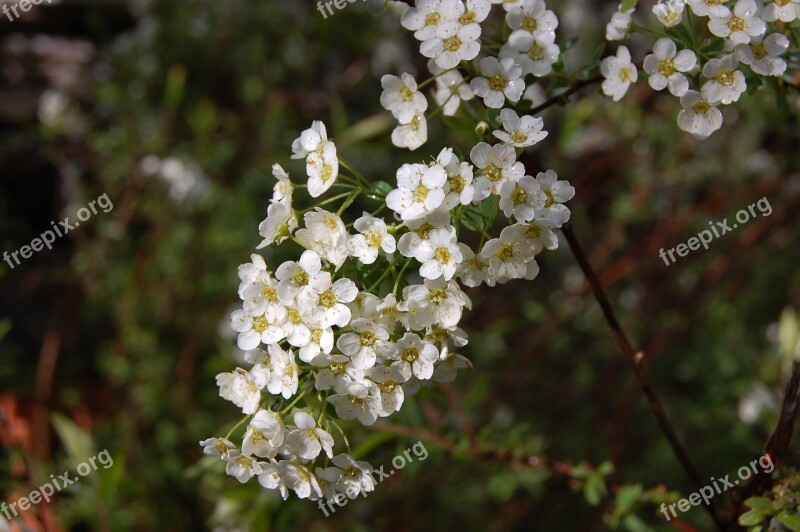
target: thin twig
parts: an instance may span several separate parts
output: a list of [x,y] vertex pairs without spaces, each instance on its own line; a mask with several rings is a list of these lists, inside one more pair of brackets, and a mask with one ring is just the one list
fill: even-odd
[[[566,223],[562,229],[572,251],[584,274],[600,306],[617,345],[631,365],[642,389],[647,397],[651,411],[656,418],[661,430],[689,479],[698,491],[705,486],[687,452],[678,437],[664,410],[660,401],[642,366],[644,358],[644,353],[635,350],[620,325],[606,294],[583,249],[573,232],[571,223]],[[719,515],[717,508],[710,502],[705,508],[720,530],[727,530],[729,526],[728,520]]]
[[575,79],[567,90],[550,98],[538,106],[531,109],[528,114],[534,115],[539,113],[551,106],[557,104],[564,105],[569,101],[569,97],[583,88],[603,80],[604,76],[596,76],[596,77],[585,79]]

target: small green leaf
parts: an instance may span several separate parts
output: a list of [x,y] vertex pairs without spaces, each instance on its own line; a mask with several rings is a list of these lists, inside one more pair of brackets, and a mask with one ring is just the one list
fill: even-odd
[[800,532],[800,515],[795,514],[793,515],[787,514],[783,514],[777,517],[778,521],[787,527],[793,532]]
[[69,458],[73,463],[78,464],[90,458],[94,455],[94,445],[90,434],[79,427],[70,419],[58,413],[54,413],[51,418],[55,430],[58,434],[63,443]]
[[744,502],[744,505],[749,508],[756,509],[763,511],[769,512],[773,510],[773,504],[771,500],[761,497],[751,497]]
[[627,11],[627,10],[635,8],[638,2],[638,0],[622,0],[620,8],[621,11]]
[[739,516],[738,523],[743,526],[754,526],[759,524],[768,516],[760,510],[755,509],[747,512]]

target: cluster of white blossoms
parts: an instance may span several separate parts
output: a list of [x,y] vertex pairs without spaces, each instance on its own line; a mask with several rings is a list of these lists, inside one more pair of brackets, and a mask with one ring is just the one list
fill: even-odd
[[[788,63],[781,57],[791,44],[785,33],[785,24],[800,17],[800,0],[776,0],[763,2],[755,0],[660,0],[651,10],[669,32],[655,42],[652,53],[645,56],[642,65],[650,87],[658,91],[665,89],[680,99],[682,108],[677,117],[678,127],[702,140],[722,126],[723,116],[719,106],[735,103],[747,88],[746,79],[749,75],[783,77]],[[604,79],[601,90],[615,101],[619,101],[638,78],[638,70],[627,47],[620,45],[615,55],[602,59],[601,70]],[[635,28],[632,19],[634,8],[621,5],[606,27],[606,40],[624,40]],[[683,23],[686,6],[697,16],[706,19],[706,35],[692,35],[691,26],[677,28]]]
[[[539,90],[536,81],[554,72],[562,88],[576,82],[566,73],[556,41],[557,17],[541,0],[417,0],[414,7],[400,9],[401,23],[418,40],[432,76],[419,84],[411,74],[382,76],[380,104],[398,120],[390,138],[395,146],[415,150],[427,142],[427,121],[439,112],[465,120],[479,138],[469,146],[438,148],[425,159],[397,168],[395,185],[371,182],[339,155],[322,122],[315,122],[292,143],[293,158],[306,160],[306,179],[293,183],[280,164],[272,167],[276,182],[266,216],[258,228],[263,241],[257,247],[288,246],[290,260],[274,265],[255,253],[239,270],[241,307],[230,316],[247,367],[217,375],[220,396],[238,406],[246,417],[226,435],[202,441],[205,453],[222,457],[228,473],[243,483],[255,477],[262,486],[314,500],[329,499],[343,493],[350,497],[373,490],[372,467],[337,448],[348,443],[337,421],[356,421],[367,426],[400,410],[406,397],[430,381],[448,382],[471,363],[456,351],[467,344],[467,335],[460,326],[465,310],[472,307],[464,288],[537,277],[537,255],[559,246],[555,231],[571,218],[566,204],[576,192],[552,170],[530,172],[519,158],[548,136],[542,120],[521,103]],[[746,88],[744,64],[752,74],[782,76],[787,64],[778,56],[788,48],[788,39],[775,27],[798,17],[798,0],[753,1],[689,0],[689,6],[699,17],[707,17],[711,40],[695,46],[674,29],[663,35],[642,62],[651,87],[680,97],[683,108],[677,120],[681,128],[701,138],[721,126],[720,106],[735,102]],[[627,47],[619,46],[616,55],[602,59],[603,92],[619,101],[639,76]],[[636,29],[632,22],[633,2],[627,0],[606,28],[607,39],[623,39]],[[653,10],[665,27],[673,28],[683,20],[684,0],[660,1]],[[505,27],[486,48],[479,41],[494,6]],[[294,207],[295,192],[306,188],[311,198],[319,198],[335,188],[344,192],[317,201],[302,211]],[[436,107],[432,112],[423,90],[430,82]],[[342,434],[342,442],[333,440],[334,429]],[[391,220],[379,217],[388,208]],[[244,434],[231,441],[240,426]]]
[[[396,185],[384,196],[340,155],[321,122],[315,122],[292,143],[293,158],[306,158],[306,181],[293,183],[280,164],[272,167],[276,181],[266,218],[259,226],[262,246],[290,246],[295,258],[272,266],[258,253],[239,268],[241,308],[231,314],[231,326],[238,334],[237,344],[248,367],[217,375],[220,396],[240,408],[245,417],[228,435],[201,441],[205,454],[220,456],[227,464],[226,471],[243,483],[255,478],[263,487],[315,500],[372,491],[372,467],[340,451],[332,433],[341,430],[337,422],[354,420],[367,426],[400,410],[406,397],[428,382],[448,382],[471,363],[455,351],[467,344],[467,335],[460,326],[465,309],[472,308],[464,287],[490,286],[516,279],[533,279],[539,273],[536,256],[559,245],[554,231],[570,219],[565,203],[575,195],[574,189],[550,170],[529,175],[518,156],[548,136],[541,118],[519,113],[505,103],[519,101],[525,89],[524,75],[547,73],[560,52],[554,43],[557,18],[540,0],[503,2],[512,36],[497,56],[481,58],[477,75],[467,82],[457,66],[478,56],[481,25],[493,6],[489,0],[422,0],[402,15],[402,25],[415,33],[436,82],[434,98],[446,116],[457,112],[461,104],[478,96],[495,115],[496,128],[469,149],[469,160],[460,160],[457,149],[448,147],[426,161],[402,165],[396,172]],[[413,76],[383,76],[380,102],[399,122],[392,136],[393,144],[415,150],[427,140],[425,114],[429,104]],[[296,191],[305,188],[312,198],[322,198],[300,212],[294,205]],[[380,201],[371,214],[353,202]],[[386,207],[394,215],[388,220],[378,216]],[[331,190],[345,190],[340,194],[324,197]],[[232,435],[241,428],[240,443]]]

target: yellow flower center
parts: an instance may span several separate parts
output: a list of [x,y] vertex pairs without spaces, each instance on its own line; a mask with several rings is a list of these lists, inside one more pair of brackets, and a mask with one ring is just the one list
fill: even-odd
[[413,198],[414,202],[421,203],[426,199],[429,191],[427,187],[426,187],[422,183],[418,184],[413,193]]
[[670,11],[664,17],[666,22],[671,22],[675,21],[678,17],[678,13],[674,11]]
[[300,313],[297,309],[294,309],[290,308],[287,312],[289,321],[294,324],[298,324],[302,321]]
[[437,304],[445,301],[446,297],[446,293],[445,289],[435,289],[430,291],[429,296],[429,301]]
[[338,225],[337,219],[335,217],[331,216],[326,216],[323,218],[323,222],[329,229],[333,230],[337,229]]
[[413,100],[414,96],[414,92],[407,86],[405,85],[404,84],[400,90],[401,99],[404,101],[409,101]]
[[668,59],[669,60],[664,60],[660,61],[658,68],[659,73],[666,77],[670,77],[675,71],[675,66],[673,61]]
[[533,32],[537,29],[538,25],[537,20],[533,17],[526,15],[523,19],[521,23],[521,28],[529,32]]
[[259,333],[263,333],[269,326],[269,322],[267,320],[264,316],[260,316],[253,318],[252,325],[252,329]]
[[499,181],[502,177],[502,170],[493,164],[489,164],[484,170],[484,174],[489,181],[494,182]]
[[373,333],[369,332],[365,332],[360,334],[360,342],[362,346],[370,347],[374,345],[377,340],[377,338]]
[[393,381],[385,381],[379,384],[379,388],[381,392],[386,393],[392,392],[395,388],[397,384]]
[[321,329],[315,329],[311,331],[311,339],[315,344],[319,344],[321,340],[323,332],[325,332]]
[[407,362],[411,363],[419,358],[419,351],[415,348],[407,348],[402,351],[401,355],[401,359]]
[[491,90],[496,91],[503,91],[508,84],[508,80],[504,77],[498,74],[497,74],[488,79],[489,85]]
[[327,182],[332,176],[333,171],[331,166],[327,164],[324,164],[321,173],[320,172],[320,177],[323,182]]
[[451,254],[447,248],[443,247],[440,247],[435,250],[434,257],[437,261],[443,264],[448,263],[451,259]]
[[527,239],[534,239],[540,237],[542,233],[541,229],[538,225],[534,223],[529,223],[525,228],[524,233]]
[[482,261],[476,257],[471,259],[468,262],[468,266],[472,269],[477,270],[475,271],[480,271],[486,268],[486,264]]
[[727,24],[731,31],[735,32],[744,30],[745,26],[744,20],[736,16],[732,16],[732,17]]
[[728,70],[719,73],[715,79],[721,84],[728,87],[733,86],[734,82],[734,71]]
[[630,82],[632,81],[631,72],[629,68],[625,67],[619,70],[619,79],[624,82]]
[[476,16],[473,11],[468,11],[461,15],[458,20],[461,25],[467,25],[475,22]]
[[432,225],[426,222],[417,229],[416,232],[420,238],[427,240],[429,237],[431,232],[434,228]]
[[253,443],[259,443],[265,440],[266,440],[264,433],[257,429],[253,429],[251,434],[250,439]]
[[701,100],[692,106],[692,109],[695,113],[700,114],[705,114],[712,107],[706,102]]
[[535,44],[529,49],[528,54],[529,58],[534,61],[541,61],[544,57],[544,52],[543,48],[536,44]]
[[445,40],[443,45],[446,51],[450,52],[454,52],[460,49],[463,44],[461,40],[458,36],[454,36]]
[[513,245],[506,243],[502,244],[496,255],[501,261],[506,261],[513,257]]
[[330,364],[329,368],[334,375],[340,375],[344,373],[345,373],[346,369],[345,363],[343,362],[334,362]]
[[527,135],[521,132],[521,131],[517,131],[511,134],[511,139],[513,143],[517,143],[518,144],[523,143],[527,141]]
[[512,202],[515,206],[526,204],[528,195],[525,190],[519,187],[516,187],[511,196]]
[[441,19],[441,15],[437,12],[432,12],[434,13],[430,13],[426,16],[425,23],[426,26],[435,25],[439,24],[439,23]]
[[766,48],[762,43],[752,45],[752,52],[754,57],[759,60],[764,58],[767,54]]
[[553,206],[556,202],[551,191],[549,190],[544,191],[544,192],[546,196],[546,199],[544,207],[549,208]]
[[277,291],[273,288],[265,285],[262,292],[263,296],[267,301],[274,302],[278,301]]
[[449,179],[450,187],[450,192],[460,193],[463,191],[466,185],[465,179],[459,175],[453,177]]
[[308,284],[309,280],[308,273],[301,269],[298,269],[296,273],[294,274],[293,279],[298,286],[304,286]]
[[368,231],[365,236],[366,243],[371,247],[380,247],[382,240],[381,234],[376,231]]
[[337,302],[335,295],[329,290],[322,293],[319,297],[319,305],[326,308],[332,308]]

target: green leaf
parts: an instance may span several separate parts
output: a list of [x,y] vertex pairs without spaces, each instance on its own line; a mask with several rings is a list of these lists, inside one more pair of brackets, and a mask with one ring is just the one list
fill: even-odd
[[653,532],[654,529],[652,528],[636,515],[628,515],[624,517],[622,522],[625,529],[631,532]]
[[778,521],[787,527],[793,532],[800,532],[800,515],[795,514],[793,515],[787,514],[783,514],[777,517]]
[[749,508],[756,509],[763,511],[769,512],[773,510],[773,504],[771,500],[761,497],[751,497],[744,502],[744,505]]
[[667,34],[673,37],[677,41],[685,47],[689,48],[693,48],[693,37],[686,26],[681,24],[672,28],[667,29]]
[[642,492],[642,486],[638,484],[637,485],[625,486],[618,491],[616,497],[616,501],[618,508],[618,512],[621,514],[625,514],[629,512],[637,501]]
[[54,413],[51,418],[54,428],[62,441],[65,449],[71,462],[78,464],[90,458],[94,455],[94,448],[93,441],[90,434],[79,427],[70,419],[58,413]]
[[620,8],[621,11],[627,11],[627,10],[635,8],[638,2],[638,0],[622,0]]
[[747,512],[739,516],[738,523],[743,526],[754,526],[759,524],[768,516],[760,510],[755,509]]
[[372,182],[371,186],[370,193],[377,196],[385,197],[393,188],[387,181],[379,180]]
[[597,506],[605,495],[607,495],[607,489],[604,478],[596,474],[594,474],[587,479],[584,489],[584,495],[588,503],[593,506]]

